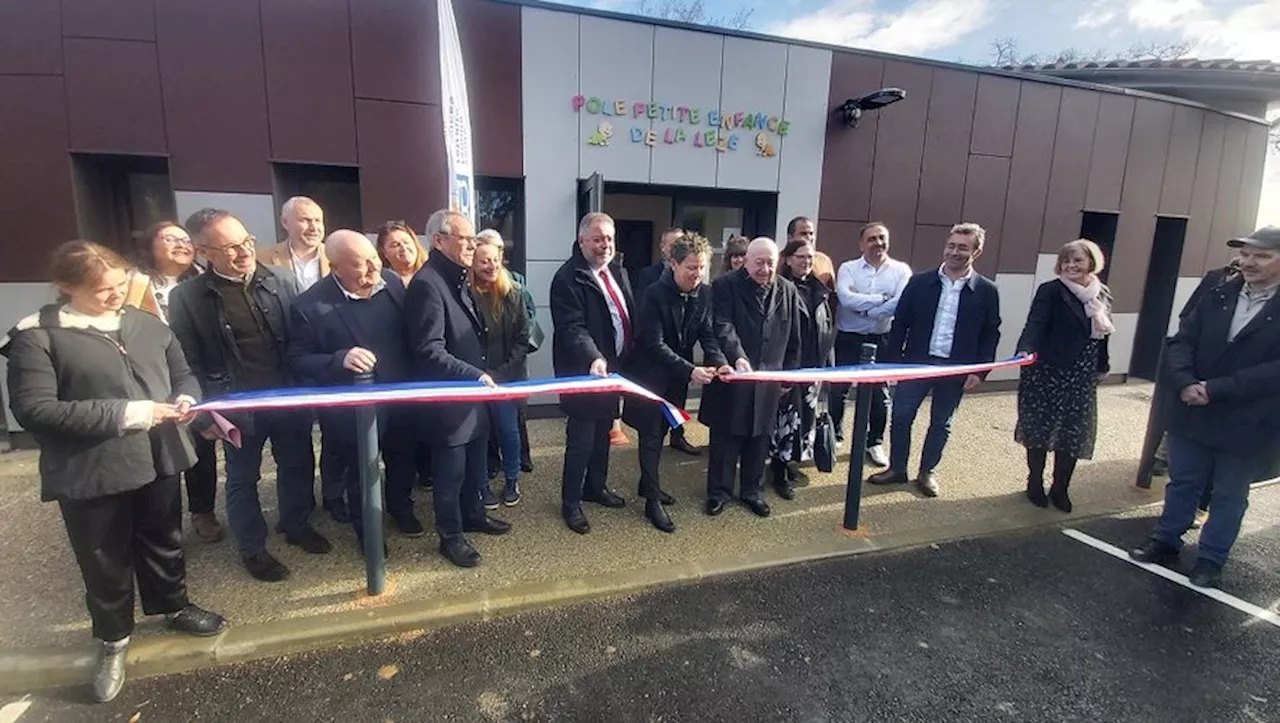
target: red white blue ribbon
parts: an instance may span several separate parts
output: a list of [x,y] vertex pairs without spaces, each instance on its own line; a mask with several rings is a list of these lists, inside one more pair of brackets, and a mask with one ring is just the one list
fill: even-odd
[[1020,356],[994,362],[970,364],[884,364],[878,363],[837,367],[810,368],[790,370],[736,372],[720,378],[728,381],[780,382],[787,384],[806,384],[824,382],[862,384],[894,382],[988,373],[998,369],[1019,367],[1035,363],[1035,354],[1028,356]]
[[193,407],[194,411],[215,412],[233,412],[272,409],[333,407],[396,403],[484,402],[517,399],[544,394],[578,394],[625,393],[658,402],[670,427],[679,427],[690,419],[689,415],[657,394],[646,389],[635,382],[615,374],[607,376],[581,376],[516,382],[490,387],[475,381],[446,381],[283,389],[230,394],[209,399]]

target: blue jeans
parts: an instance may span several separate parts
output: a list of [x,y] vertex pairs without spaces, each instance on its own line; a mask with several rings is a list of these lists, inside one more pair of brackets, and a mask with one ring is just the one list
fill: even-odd
[[1182,548],[1182,535],[1190,528],[1203,488],[1212,484],[1210,507],[1211,513],[1200,535],[1198,550],[1199,557],[1220,566],[1224,564],[1240,530],[1243,517],[1247,508],[1250,484],[1256,466],[1251,460],[1204,445],[1190,438],[1169,435],[1168,446],[1170,482],[1166,485],[1164,509],[1152,539],[1174,549]]
[[227,480],[225,493],[228,520],[242,558],[265,551],[268,532],[259,497],[258,486],[261,476],[263,446],[269,439],[277,469],[276,489],[280,527],[286,534],[299,532],[308,525],[308,516],[314,504],[313,489],[315,466],[311,435],[312,419],[310,411],[271,410],[254,412],[252,434],[243,434],[241,449],[224,443]]
[[930,422],[923,445],[920,469],[921,474],[934,470],[941,461],[943,452],[949,437],[952,420],[963,396],[964,376],[899,382],[894,389],[892,408],[890,459],[890,469],[897,472],[906,472],[910,454],[912,426],[919,409],[927,395],[932,395]]
[[502,470],[506,480],[515,480],[519,477],[521,458],[521,443],[517,402],[508,400],[488,403],[491,423],[490,433],[496,436],[500,453]]

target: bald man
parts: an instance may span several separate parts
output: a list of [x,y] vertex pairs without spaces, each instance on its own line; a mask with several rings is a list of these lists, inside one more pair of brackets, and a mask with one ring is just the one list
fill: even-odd
[[[384,270],[376,248],[363,233],[338,229],[325,240],[325,250],[333,272],[300,295],[292,308],[288,357],[289,367],[302,384],[314,386],[339,386],[352,384],[358,374],[372,374],[376,383],[393,383],[411,380],[413,368],[402,320],[405,286],[391,270]],[[424,535],[426,530],[414,514],[411,493],[416,477],[413,418],[411,409],[381,406],[377,409],[381,451],[386,469],[386,508],[400,532],[410,538]],[[318,414],[326,450],[336,461],[349,502],[356,536],[363,551],[362,489],[360,484],[355,409],[345,407],[321,409]]]
[[[801,346],[801,318],[805,307],[793,283],[777,276],[779,249],[773,240],[762,236],[749,243],[745,267],[721,276],[712,284],[714,330],[726,361],[738,371],[787,369],[799,366]],[[705,513],[712,516],[721,514],[735,494],[735,467],[741,470],[740,492],[736,495],[755,515],[766,517],[772,512],[762,496],[765,461],[782,391],[779,383],[731,382],[717,380],[706,387],[699,412],[699,421],[711,428]]]

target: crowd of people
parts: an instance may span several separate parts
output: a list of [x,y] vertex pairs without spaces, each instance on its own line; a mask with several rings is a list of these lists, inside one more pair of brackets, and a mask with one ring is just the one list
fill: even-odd
[[[148,230],[132,260],[92,241],[71,241],[56,249],[50,275],[61,299],[24,319],[2,340],[14,416],[40,443],[41,498],[58,503],[82,576],[100,654],[92,688],[100,701],[119,692],[133,619],[135,582],[145,614],[164,614],[171,628],[196,635],[217,635],[228,622],[188,601],[181,538],[183,477],[191,526],[199,539],[215,543],[226,534],[214,511],[219,420],[191,411],[197,400],[234,392],[373,382],[472,381],[492,387],[528,378],[527,357],[542,346],[542,326],[524,278],[507,268],[503,236],[447,209],[430,215],[423,240],[402,220],[381,224],[374,240],[356,230],[325,231],[323,210],[313,200],[297,196],[281,208],[285,240],[263,250],[234,213],[210,208]],[[917,272],[892,256],[889,226],[873,221],[859,231],[859,256],[838,265],[818,249],[814,220],[793,218],[783,245],[765,237],[728,239],[719,273],[712,275],[713,245],[700,234],[673,228],[662,234],[657,261],[629,275],[616,254],[614,219],[597,211],[582,217],[568,258],[550,281],[552,362],[556,376],[622,374],[681,408],[693,383],[702,387],[698,418],[710,431],[703,513],[716,517],[736,500],[760,518],[772,514],[765,487],[787,502],[807,480],[801,465],[814,457],[816,423],[826,406],[841,444],[848,386],[727,381],[733,373],[856,364],[863,344],[875,344],[879,361],[937,365],[994,362],[1001,327],[999,287],[977,271],[987,232],[975,223],[958,223],[939,242],[940,265]],[[1280,328],[1275,290],[1280,280],[1280,229],[1264,229],[1229,243],[1240,250],[1236,267],[1191,301],[1168,353],[1168,375],[1181,397],[1168,443],[1171,475],[1164,518],[1139,559],[1165,561],[1175,558],[1203,491],[1213,487],[1193,583],[1213,585],[1238,532],[1260,452],[1276,437],[1275,397],[1280,393]],[[506,535],[512,526],[491,513],[521,502],[521,475],[533,469],[523,402],[505,401],[378,406],[387,516],[405,537],[427,534],[414,509],[414,489],[430,489],[439,553],[455,566],[474,567],[482,557],[467,535]],[[1038,288],[1016,350],[1037,360],[1022,369],[1014,439],[1026,448],[1029,502],[1071,512],[1069,487],[1078,460],[1091,458],[1098,432],[1096,385],[1109,371],[1108,340],[1115,329],[1101,248],[1082,238],[1061,247],[1052,279]],[[269,440],[276,465],[277,533],[309,554],[327,554],[333,545],[312,526],[316,465],[312,429],[320,425],[320,506],[364,541],[354,410],[331,407],[229,413],[240,443],[224,444],[226,517],[242,566],[255,579],[275,583],[291,573],[269,550],[269,527],[259,499],[262,453]],[[609,461],[623,420],[638,433],[639,489],[647,522],[666,534],[676,530],[659,472],[664,443],[685,454],[702,454],[650,399],[609,393],[562,396],[566,419],[561,488],[562,520],[573,533],[590,534],[586,503],[621,509],[627,501],[609,485]],[[973,373],[873,386],[866,463],[883,469],[866,480],[875,486],[913,483],[925,498],[942,494],[938,471],[958,406],[986,375]],[[914,478],[909,469],[912,423],[927,396],[932,409]],[[1054,456],[1050,488],[1044,482],[1049,453]]]

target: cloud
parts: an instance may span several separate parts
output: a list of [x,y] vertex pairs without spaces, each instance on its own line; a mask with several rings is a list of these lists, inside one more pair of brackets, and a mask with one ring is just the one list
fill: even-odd
[[835,0],[818,10],[769,28],[769,33],[798,39],[905,54],[917,54],[952,45],[966,35],[986,25],[990,20],[991,0],[913,0],[897,12],[878,12],[875,0]]
[[1097,0],[1090,9],[1076,19],[1075,27],[1085,29],[1095,29],[1104,27],[1112,23],[1118,15],[1112,8],[1114,3],[1107,0]]
[[1127,12],[1127,19],[1138,29],[1173,31],[1191,45],[1190,55],[1201,57],[1227,57],[1246,60],[1280,60],[1280,13],[1274,0],[1257,0],[1247,1],[1232,9],[1210,8],[1200,0],[1131,0]]

